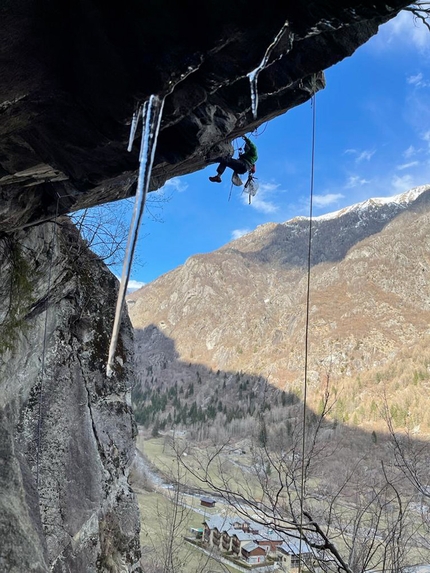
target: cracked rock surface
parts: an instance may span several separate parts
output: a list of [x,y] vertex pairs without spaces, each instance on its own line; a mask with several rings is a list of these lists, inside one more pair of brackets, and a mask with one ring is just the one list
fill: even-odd
[[129,400],[130,372],[128,366],[132,345],[132,331],[128,318],[123,319],[114,376],[108,379],[105,375],[106,361],[116,296],[116,279],[97,258],[89,252],[67,219],[55,223],[48,223],[17,233],[0,242],[2,289],[0,313],[0,375],[2,391],[0,395],[0,423],[2,458],[0,469],[0,570],[11,572],[35,571],[46,572],[139,571],[139,512],[128,481],[128,471],[134,455],[135,427]]
[[[158,189],[167,179],[202,169],[226,151],[231,140],[304,102],[325,85],[323,71],[351,54],[378,31],[378,26],[392,18],[410,2],[394,0],[388,4],[381,0],[316,0],[292,3],[268,0],[262,9],[261,2],[220,0],[216,3],[127,0],[121,7],[98,0],[75,2],[44,2],[42,6],[31,0],[3,2],[0,8],[1,33],[0,38],[1,73],[0,92],[0,229],[7,231],[52,218],[56,211],[56,199],[60,195],[60,214],[133,195],[136,187],[139,145],[126,152],[132,113],[151,94],[167,94],[150,189]],[[259,67],[267,54],[267,62],[258,77],[258,117],[252,115],[249,75]],[[277,44],[268,50],[281,31]]]

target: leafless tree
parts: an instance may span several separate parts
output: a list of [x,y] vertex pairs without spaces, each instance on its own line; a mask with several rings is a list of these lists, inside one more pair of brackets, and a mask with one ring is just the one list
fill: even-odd
[[405,10],[411,12],[417,20],[420,20],[427,28],[430,32],[430,2],[418,1],[405,8]]
[[[133,205],[133,199],[126,199],[117,202],[104,204],[96,207],[85,209],[74,214],[71,218],[89,247],[103,260],[110,266],[118,264],[123,261]],[[161,215],[164,205],[171,200],[171,195],[162,191],[155,193],[151,193],[146,204],[146,211],[153,221],[162,222]]]
[[[318,416],[308,410],[302,420],[299,411],[292,422],[293,432],[274,443],[261,415],[252,450],[252,460],[247,468],[241,468],[242,479],[228,468],[230,444],[214,445],[197,455],[192,464],[181,456],[181,444],[177,445],[178,458],[188,471],[209,491],[215,492],[231,505],[239,515],[289,536],[294,536],[312,548],[319,568],[328,571],[343,571],[347,573],[361,573],[370,568],[381,568],[385,571],[400,571],[414,545],[412,541],[417,531],[409,512],[410,501],[403,489],[404,480],[392,463],[388,469],[381,461],[378,468],[366,467],[374,444],[369,438],[368,451],[363,451],[354,462],[347,458],[349,449],[344,447],[328,417],[335,403],[330,397],[328,379],[321,412]],[[249,477],[243,476],[248,471]]]
[[132,204],[129,199],[115,204],[107,204],[92,208],[83,210],[78,212],[71,217],[73,221],[87,245],[104,261],[109,265],[114,265],[120,263],[124,256],[125,248],[128,232],[128,226],[127,221],[129,221]]
[[412,486],[414,490],[418,492],[424,497],[430,499],[430,481],[428,475],[428,469],[430,462],[430,444],[426,441],[421,441],[412,436],[409,428],[396,429],[393,418],[390,412],[388,400],[385,395],[382,413],[383,417],[387,425],[390,437],[392,449],[396,465]]
[[[188,506],[186,497],[183,492],[183,483],[185,478],[183,466],[176,459],[175,471],[167,477],[170,483],[171,487],[160,493],[155,516],[155,523],[150,524],[157,530],[155,536],[145,535],[145,524],[142,525],[143,533],[148,540],[143,546],[145,572],[150,573],[207,573],[210,566],[214,564],[215,555],[207,554],[199,551],[191,545],[187,544],[185,539],[190,533],[188,527],[190,516],[193,510]],[[229,571],[222,563],[218,562],[217,573]],[[192,556],[194,565],[190,564]]]
[[400,429],[396,428],[388,406],[388,400],[385,398],[383,413],[389,432],[394,460],[396,467],[408,482],[414,498],[414,503],[415,515],[419,516],[419,523],[420,527],[417,527],[417,534],[421,548],[427,560],[430,549],[429,535],[430,531],[430,481],[428,471],[430,463],[430,445],[427,440],[419,440],[416,436],[412,435],[408,428]]

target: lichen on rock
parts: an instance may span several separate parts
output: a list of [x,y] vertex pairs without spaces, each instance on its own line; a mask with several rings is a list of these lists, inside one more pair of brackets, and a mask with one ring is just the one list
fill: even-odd
[[105,377],[105,367],[118,282],[100,260],[88,250],[69,220],[63,219],[10,235],[5,243],[13,246],[9,254],[4,251],[3,261],[10,275],[14,271],[9,260],[20,252],[20,270],[29,274],[23,284],[31,287],[30,295],[21,297],[19,309],[10,304],[10,295],[2,299],[1,315],[12,324],[7,311],[15,310],[22,324],[3,345],[0,357],[0,421],[2,450],[0,509],[0,569],[6,571],[77,571],[140,571],[139,512],[128,479],[129,468],[134,456],[135,425],[129,399],[131,380],[132,329],[127,316],[123,318],[120,336],[122,358],[111,380]]

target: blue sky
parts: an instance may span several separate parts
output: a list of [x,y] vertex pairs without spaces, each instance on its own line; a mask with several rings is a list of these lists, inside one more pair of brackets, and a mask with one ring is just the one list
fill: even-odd
[[[380,28],[380,32],[351,56],[325,72],[327,87],[316,95],[316,132],[313,215],[321,215],[372,197],[390,196],[430,182],[430,32],[420,23],[414,21],[411,14],[402,12],[398,17]],[[214,164],[197,173],[169,181],[162,190],[149,195],[132,272],[131,288],[148,282],[184,263],[191,255],[213,251],[240,235],[268,222],[285,222],[296,215],[309,215],[312,129],[312,106],[309,102],[260,127],[252,138],[258,148],[257,174],[260,190],[250,205],[240,188],[234,187],[229,201],[231,170],[225,171],[222,184],[210,183],[208,177],[216,172]],[[119,265],[112,270],[120,277],[122,271]]]

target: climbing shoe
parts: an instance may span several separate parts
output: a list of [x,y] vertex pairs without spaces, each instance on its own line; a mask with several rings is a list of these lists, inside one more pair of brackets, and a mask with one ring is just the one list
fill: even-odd
[[215,182],[220,183],[222,182],[220,175],[217,174],[217,175],[209,177],[209,179],[211,182]]

